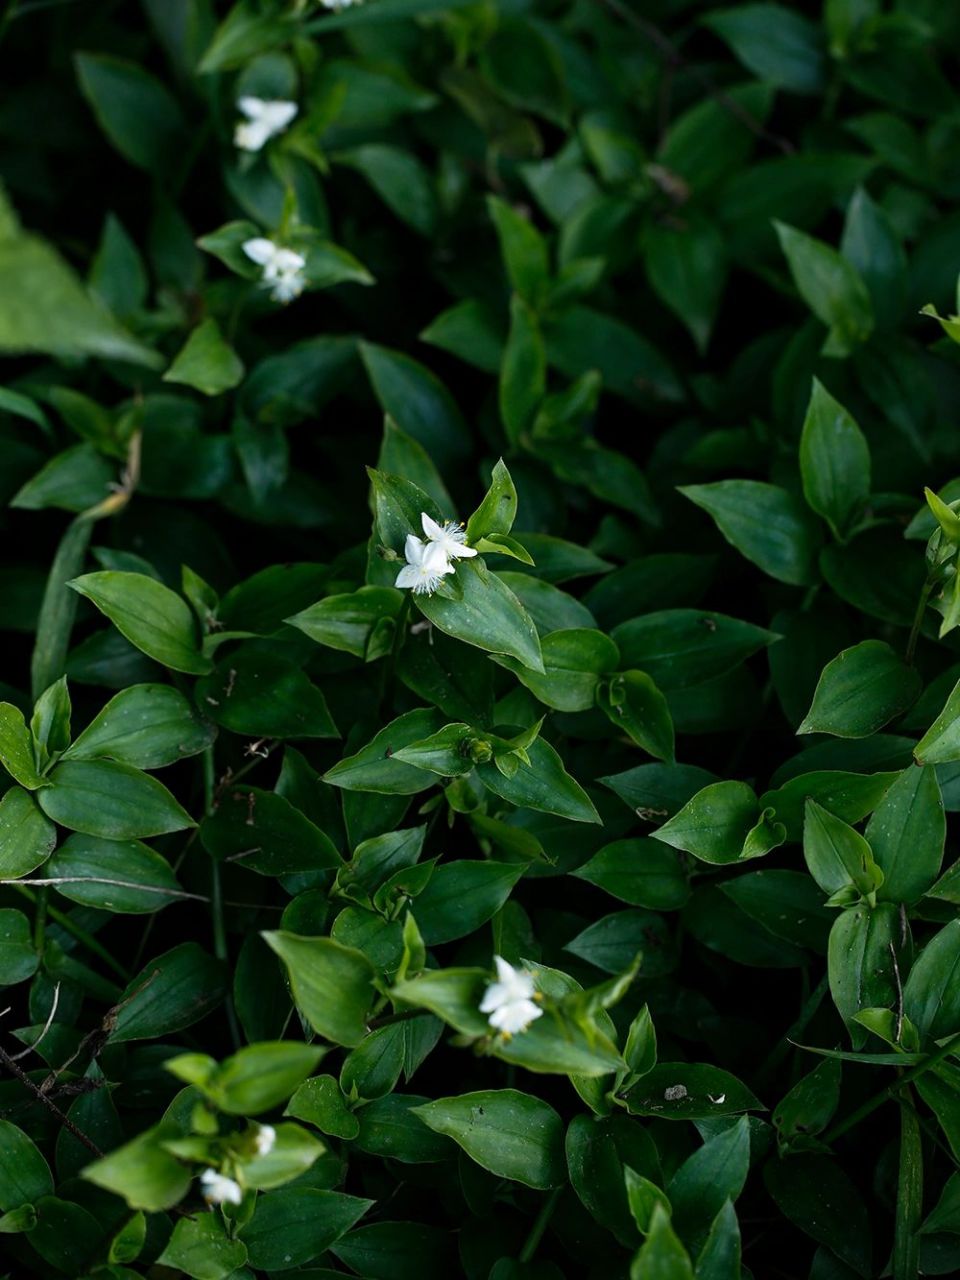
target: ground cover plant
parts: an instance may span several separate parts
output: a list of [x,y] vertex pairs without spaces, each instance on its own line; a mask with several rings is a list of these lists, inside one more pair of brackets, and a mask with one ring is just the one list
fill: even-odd
[[369,0],[337,7],[305,0],[6,0],[0,7],[0,629],[0,1237],[7,1276],[536,1280],[818,1280],[960,1274],[960,868],[952,835],[960,805],[960,441],[958,10],[940,0],[825,0],[823,6],[683,0]]

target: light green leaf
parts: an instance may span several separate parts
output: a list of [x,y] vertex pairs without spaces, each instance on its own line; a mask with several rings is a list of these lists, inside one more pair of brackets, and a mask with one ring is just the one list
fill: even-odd
[[451,1138],[477,1163],[495,1175],[538,1189],[560,1186],[566,1180],[562,1122],[555,1110],[539,1098],[509,1088],[466,1093],[456,1097],[442,1098],[415,1108],[414,1112],[428,1127]]
[[798,734],[822,732],[845,738],[866,738],[912,706],[920,691],[921,681],[915,669],[907,665],[886,642],[870,639],[844,650],[825,667],[818,682],[810,709],[797,730]]
[[217,396],[237,386],[244,376],[244,365],[233,349],[224,339],[215,319],[208,317],[195,328],[163,377],[164,381],[190,386],[208,396]]

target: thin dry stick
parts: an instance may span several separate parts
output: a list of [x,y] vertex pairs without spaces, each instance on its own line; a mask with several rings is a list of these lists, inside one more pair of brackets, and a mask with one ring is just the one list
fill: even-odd
[[24,1086],[40,1102],[58,1118],[62,1126],[98,1158],[102,1158],[104,1154],[94,1142],[63,1112],[41,1087],[34,1083],[14,1059],[0,1046],[0,1061]]
[[59,997],[61,984],[57,982],[54,988],[50,1011],[38,1038],[19,1053],[11,1056],[11,1061],[19,1061],[38,1048],[44,1039],[53,1023],[59,1002]]

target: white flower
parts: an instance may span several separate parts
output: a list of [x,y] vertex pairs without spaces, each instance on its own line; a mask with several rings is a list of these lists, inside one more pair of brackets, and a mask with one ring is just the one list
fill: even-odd
[[237,1205],[241,1203],[243,1195],[242,1190],[237,1182],[209,1167],[200,1176],[200,1183],[204,1197],[209,1204],[229,1203]]
[[477,553],[476,549],[466,546],[466,535],[462,527],[454,521],[447,521],[441,526],[424,512],[421,516],[422,527],[428,541],[442,548],[448,558],[474,557]]
[[258,1155],[267,1155],[273,1148],[276,1141],[276,1132],[275,1128],[269,1125],[259,1125],[254,1138],[254,1144]]
[[303,270],[306,263],[304,256],[292,250],[281,247],[266,237],[256,237],[243,242],[242,251],[253,261],[263,267],[263,284],[271,286],[271,297],[276,301],[285,303],[300,295],[307,283]]
[[432,593],[442,581],[442,577],[455,571],[442,547],[433,541],[425,543],[415,535],[409,534],[406,539],[405,548],[406,565],[399,572],[395,582],[396,587],[411,588],[415,594]]
[[488,985],[479,1007],[480,1012],[488,1014],[488,1023],[507,1037],[525,1030],[531,1023],[542,1015],[543,1009],[534,1001],[535,991],[533,977],[528,971],[515,968],[498,955],[494,959],[498,980]]
[[337,11],[344,8],[348,8],[355,4],[363,3],[363,0],[321,0],[321,5],[325,8],[332,11]]
[[266,100],[253,96],[242,96],[237,103],[238,110],[248,119],[235,127],[234,143],[240,149],[252,152],[260,151],[269,139],[284,131],[299,111],[297,104],[291,101],[279,100]]

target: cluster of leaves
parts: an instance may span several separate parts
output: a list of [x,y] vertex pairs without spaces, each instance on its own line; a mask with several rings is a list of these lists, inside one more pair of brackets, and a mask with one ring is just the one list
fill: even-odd
[[[825,0],[823,6],[690,0],[368,0],[338,9],[309,0],[142,0],[141,6],[9,0],[0,13],[0,480],[4,662],[0,687],[0,1227],[15,1275],[248,1279],[261,1275],[436,1280],[870,1278],[960,1274],[960,864],[947,854],[948,815],[960,811],[960,387],[957,190],[960,12],[938,0]],[[473,549],[432,595],[397,590],[397,566],[423,515],[460,519]],[[511,1038],[496,1033],[480,1009],[497,954],[531,974],[541,1015]],[[296,116],[256,153],[234,145],[240,97],[296,103]],[[293,251],[305,293],[283,308],[243,246],[258,237]]]

